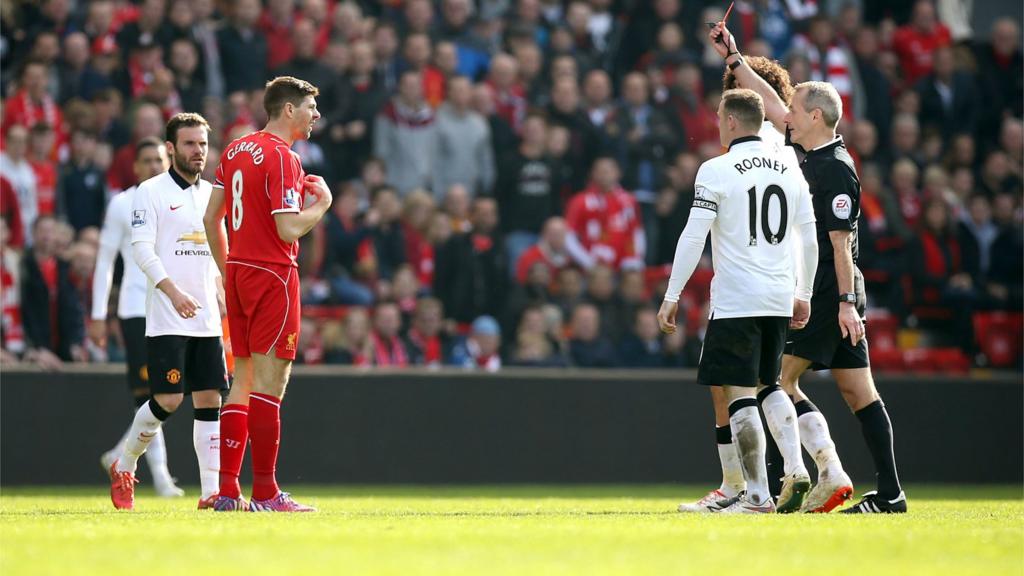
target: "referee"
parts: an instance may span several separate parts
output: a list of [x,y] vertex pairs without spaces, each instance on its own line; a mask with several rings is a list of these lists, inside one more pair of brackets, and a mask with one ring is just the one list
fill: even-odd
[[[807,82],[796,85],[790,109],[772,88],[746,65],[736,46],[735,39],[722,22],[708,33],[712,44],[726,60],[726,64],[743,86],[754,90],[764,99],[766,115],[776,125],[785,124],[787,142],[805,154],[800,167],[810,188],[817,225],[818,242],[821,247],[811,303],[811,312],[806,326],[789,332],[783,359],[781,383],[799,407],[817,412],[798,386],[799,376],[808,369],[817,370],[831,369],[843,398],[861,422],[863,436],[874,460],[878,482],[877,491],[867,492],[858,504],[843,511],[847,513],[902,513],[907,511],[906,498],[898,479],[893,448],[893,435],[889,416],[877,391],[871,374],[863,316],[866,304],[863,277],[855,265],[858,254],[857,221],[859,216],[860,187],[854,164],[836,127],[842,115],[842,103],[834,87],[825,82]],[[837,506],[849,492],[831,491],[833,480],[823,473],[808,500],[808,507],[822,501]],[[834,447],[822,418],[822,427],[807,431],[817,436],[808,440],[835,454]]]

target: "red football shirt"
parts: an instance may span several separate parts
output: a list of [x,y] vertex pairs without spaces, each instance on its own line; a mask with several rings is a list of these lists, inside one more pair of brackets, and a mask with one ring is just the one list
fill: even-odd
[[302,209],[304,173],[299,156],[280,138],[264,131],[258,131],[235,140],[225,148],[216,172],[215,186],[224,188],[227,211],[229,245],[228,260],[297,266],[299,242],[285,243],[278,235],[274,214],[290,212],[297,213]]
[[600,262],[616,266],[622,265],[623,260],[638,257],[635,241],[637,231],[641,228],[640,215],[635,199],[631,194],[620,188],[605,194],[592,186],[575,195],[570,201],[567,209],[566,220],[569,227],[576,235],[583,247]]

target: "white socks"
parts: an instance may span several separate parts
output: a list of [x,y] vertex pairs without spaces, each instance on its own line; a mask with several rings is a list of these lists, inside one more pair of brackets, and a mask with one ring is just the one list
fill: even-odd
[[135,474],[139,457],[144,453],[160,430],[162,421],[155,416],[150,405],[151,400],[140,407],[137,411],[126,440],[125,445],[116,467],[117,471],[127,471]]
[[761,407],[770,431],[784,459],[784,473],[788,475],[794,472],[802,470],[806,473],[806,468],[803,463],[801,451],[800,438],[795,407],[786,393],[778,387],[761,400]]
[[202,491],[201,498],[207,498],[219,491],[220,443],[220,424],[219,420],[210,421],[194,420],[193,439],[199,470]]
[[735,441],[731,443],[717,445],[719,457],[721,463],[723,480],[719,490],[728,497],[734,497],[746,489],[746,486]]
[[842,473],[842,466],[837,454],[835,445],[831,438],[826,420],[820,412],[812,411],[801,415],[798,419],[801,440],[804,447],[814,460],[818,469],[819,482],[824,477],[830,477]]
[[755,505],[764,505],[770,498],[767,482],[767,475],[765,462],[766,440],[755,398],[746,397],[734,400],[730,405],[730,422],[733,433],[734,443],[739,456],[743,474],[747,487],[747,499]]

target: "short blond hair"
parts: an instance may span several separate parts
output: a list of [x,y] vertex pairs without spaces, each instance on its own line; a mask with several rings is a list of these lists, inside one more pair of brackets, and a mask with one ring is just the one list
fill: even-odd
[[755,131],[759,130],[764,121],[765,113],[764,103],[760,95],[752,90],[740,88],[728,90],[724,92],[721,99],[723,108],[723,114],[727,116],[732,115],[742,127]]
[[798,84],[795,88],[796,92],[805,91],[803,106],[808,111],[816,109],[821,110],[823,120],[829,129],[835,129],[842,117],[843,107],[841,98],[832,84],[819,81],[809,81]]

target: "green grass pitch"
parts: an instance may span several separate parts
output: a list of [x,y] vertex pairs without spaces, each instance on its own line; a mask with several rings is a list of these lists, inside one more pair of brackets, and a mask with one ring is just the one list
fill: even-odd
[[1024,501],[1021,487],[910,487],[910,514],[903,516],[782,515],[749,517],[685,516],[674,512],[677,502],[701,495],[698,487],[655,486],[333,487],[296,487],[296,497],[321,509],[312,515],[222,514],[195,511],[195,490],[186,499],[162,500],[141,489],[134,512],[114,512],[104,489],[3,489],[0,493],[0,574],[5,576],[55,574],[151,575],[366,574],[689,574],[728,575],[794,574],[879,576],[1024,574]]

